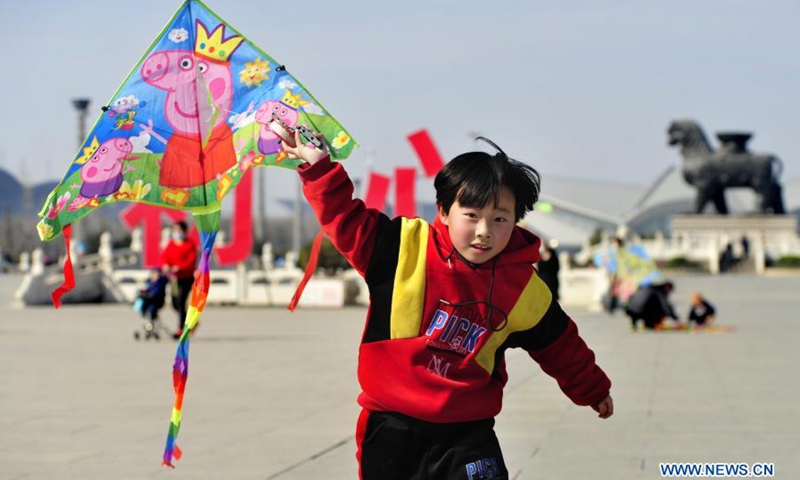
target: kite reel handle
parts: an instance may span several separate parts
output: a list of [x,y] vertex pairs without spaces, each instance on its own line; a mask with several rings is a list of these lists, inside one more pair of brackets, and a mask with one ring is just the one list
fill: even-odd
[[301,138],[305,145],[311,144],[315,148],[319,150],[324,151],[324,147],[320,139],[316,136],[314,131],[306,127],[301,125],[296,128],[299,133]]
[[320,139],[316,137],[315,133],[310,129],[304,126],[299,126],[294,128],[289,125],[281,118],[277,114],[273,113],[272,118],[268,123],[270,130],[274,133],[288,145],[293,148],[297,147],[295,139],[295,131],[299,132],[301,140],[307,145],[311,144],[315,149],[324,150],[324,146]]
[[269,129],[288,145],[294,148],[296,147],[295,134],[295,129],[290,126],[280,118],[277,114],[273,113],[272,118],[267,124]]

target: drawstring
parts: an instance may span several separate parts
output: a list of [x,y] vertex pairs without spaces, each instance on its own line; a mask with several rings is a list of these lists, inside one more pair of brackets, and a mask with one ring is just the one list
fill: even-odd
[[451,258],[455,252],[456,253],[457,253],[455,247],[453,247],[450,252],[446,258],[446,260],[448,264],[449,269],[453,270],[452,269],[453,267],[452,266]]
[[[488,296],[487,300],[482,300],[457,303],[448,302],[444,300],[439,300],[456,308],[465,307],[473,305],[484,304],[488,307],[486,322],[489,328],[494,332],[498,332],[504,329],[508,324],[508,315],[499,307],[491,302],[493,291],[497,258],[496,256],[492,261],[491,274]],[[496,309],[502,315],[503,320],[497,328],[492,325],[491,318],[492,311]],[[473,264],[465,259],[456,251],[454,247],[446,259],[452,269],[451,259],[453,252],[457,253],[459,258],[461,258],[470,268],[477,269],[477,265]]]
[[[487,324],[492,331],[497,332],[503,330],[508,324],[508,317],[505,311],[491,302],[493,291],[495,276],[495,269],[498,258],[496,255],[492,260],[491,277],[489,288],[488,299],[483,301],[475,301],[459,303],[452,303],[442,300],[446,304],[456,307],[462,307],[479,304],[485,304],[488,308]],[[437,246],[436,250],[442,260],[447,262],[449,269],[453,270],[453,264],[451,259],[454,255],[470,268],[478,271],[479,265],[472,263],[461,255],[453,245],[448,255],[443,257],[439,248],[439,242],[435,235],[433,239]],[[491,324],[491,313],[493,309],[498,310],[503,318],[502,323],[495,329]]]

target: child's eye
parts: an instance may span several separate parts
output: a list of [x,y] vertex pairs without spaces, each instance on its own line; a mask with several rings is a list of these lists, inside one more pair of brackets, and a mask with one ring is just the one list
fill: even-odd
[[470,212],[465,213],[465,214],[468,218],[475,219],[477,218],[477,214]]
[[498,217],[494,220],[497,222],[506,222],[509,221],[505,218],[502,217]]

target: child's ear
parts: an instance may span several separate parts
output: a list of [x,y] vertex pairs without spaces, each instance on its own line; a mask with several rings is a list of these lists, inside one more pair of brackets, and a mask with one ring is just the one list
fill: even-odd
[[438,216],[440,220],[443,225],[448,226],[448,213],[444,211],[444,210],[441,204],[437,204]]

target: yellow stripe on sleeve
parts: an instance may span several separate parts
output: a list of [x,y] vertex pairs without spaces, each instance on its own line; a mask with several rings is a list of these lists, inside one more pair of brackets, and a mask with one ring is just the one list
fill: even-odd
[[420,219],[407,219],[402,219],[398,264],[395,277],[392,299],[390,333],[390,339],[407,338],[413,338],[418,336],[422,319],[425,288],[426,282],[425,273],[429,227],[428,223]]

